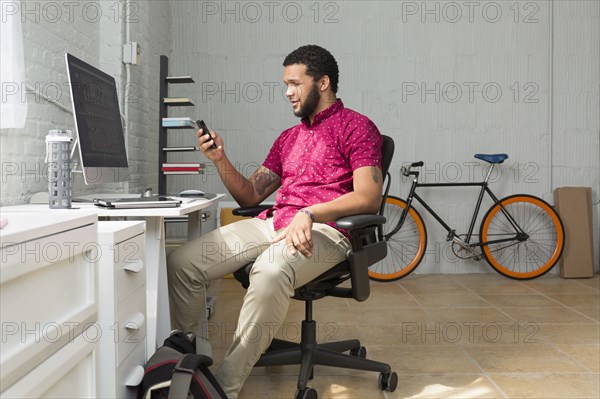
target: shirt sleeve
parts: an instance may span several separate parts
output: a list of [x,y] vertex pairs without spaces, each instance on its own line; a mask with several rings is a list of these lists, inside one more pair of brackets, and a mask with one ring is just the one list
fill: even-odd
[[272,146],[265,160],[262,165],[273,172],[277,175],[281,177],[282,175],[281,147],[282,141],[282,135],[280,135],[275,141]]
[[363,116],[349,123],[344,136],[346,141],[345,150],[345,156],[353,170],[367,166],[376,166],[381,168],[382,164],[382,146],[383,140],[379,131],[375,124],[367,118]]

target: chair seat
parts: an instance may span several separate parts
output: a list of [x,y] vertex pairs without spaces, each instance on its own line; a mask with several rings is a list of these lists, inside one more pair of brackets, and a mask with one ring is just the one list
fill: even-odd
[[[303,286],[296,289],[293,299],[306,301],[319,299],[328,296],[333,296],[347,298],[352,298],[352,290],[349,288],[341,288],[337,286],[350,278],[349,262],[346,260],[326,271],[310,282]],[[233,273],[234,277],[246,290],[250,284],[249,278],[254,263],[250,263]]]
[[[305,318],[301,324],[301,339],[299,343],[277,339],[273,339],[270,346],[257,362],[254,367],[300,365],[297,388],[295,399],[313,397],[308,393],[313,390],[307,387],[307,383],[312,378],[314,365],[319,365],[378,372],[380,373],[378,385],[380,389],[392,392],[396,389],[397,381],[397,374],[392,372],[390,364],[366,359],[366,349],[362,347],[359,340],[353,339],[335,342],[317,343],[317,323],[312,318],[312,301],[328,296],[352,298],[353,294],[352,288],[342,288],[337,286],[344,281],[351,278],[350,263],[347,259],[328,270],[307,284],[295,290],[294,299],[305,301]],[[249,277],[254,263],[250,263],[235,272],[234,277],[246,288],[250,287]]]

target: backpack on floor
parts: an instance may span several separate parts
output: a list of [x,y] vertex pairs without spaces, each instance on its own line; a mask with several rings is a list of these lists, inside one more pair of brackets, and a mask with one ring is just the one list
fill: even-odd
[[208,368],[213,364],[212,358],[206,355],[196,354],[196,346],[194,333],[173,332],[164,342],[163,346],[158,349],[147,362],[142,382],[139,387],[138,394],[138,399],[228,399],[217,381]]

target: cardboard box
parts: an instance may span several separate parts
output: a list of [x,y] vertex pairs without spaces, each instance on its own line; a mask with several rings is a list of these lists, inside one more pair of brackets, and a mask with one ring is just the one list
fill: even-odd
[[247,219],[248,217],[232,215],[234,214],[232,212],[234,208],[222,208],[220,212],[220,226],[224,226],[226,225],[240,220]]
[[559,263],[560,267],[560,275],[564,278],[588,278],[594,276],[593,245],[591,195],[591,188],[587,187],[561,187],[554,190],[555,208],[560,216],[564,226],[565,232],[565,244],[564,251]]

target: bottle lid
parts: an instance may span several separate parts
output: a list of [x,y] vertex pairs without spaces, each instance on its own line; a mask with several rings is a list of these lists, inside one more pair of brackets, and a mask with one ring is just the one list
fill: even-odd
[[72,131],[70,130],[58,129],[51,129],[46,137],[46,141],[73,141],[72,135]]

